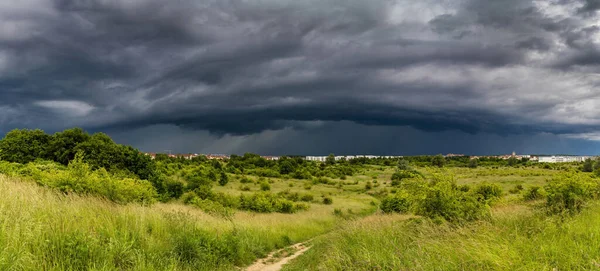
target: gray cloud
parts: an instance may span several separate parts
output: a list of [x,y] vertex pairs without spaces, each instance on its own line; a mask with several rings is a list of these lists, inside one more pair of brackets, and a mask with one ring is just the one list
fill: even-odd
[[513,135],[546,133],[592,139],[600,126],[599,62],[600,35],[596,1],[450,0],[436,1],[381,0],[268,1],[113,1],[29,0],[0,6],[0,132],[15,127],[39,127],[52,131],[75,125],[94,130],[142,129],[159,125],[170,125],[193,131],[202,130],[225,138],[288,130],[305,131],[307,122],[339,123],[345,121],[368,127],[412,127],[432,134],[453,131],[469,134]]

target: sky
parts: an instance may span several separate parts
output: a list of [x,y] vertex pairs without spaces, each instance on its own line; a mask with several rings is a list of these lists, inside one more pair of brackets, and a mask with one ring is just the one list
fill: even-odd
[[0,136],[15,128],[40,128],[50,133],[77,126],[92,132],[106,132],[119,143],[132,145],[143,151],[191,153],[237,153],[252,152],[267,155],[298,155],[355,154],[400,155],[462,153],[471,155],[516,153],[539,154],[600,154],[600,0],[368,0],[79,0],[0,1]]

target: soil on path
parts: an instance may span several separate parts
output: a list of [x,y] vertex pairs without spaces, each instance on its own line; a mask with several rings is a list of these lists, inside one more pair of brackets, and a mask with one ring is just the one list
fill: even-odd
[[301,255],[309,249],[305,241],[304,243],[298,243],[288,247],[271,253],[265,258],[258,260],[253,264],[244,270],[248,271],[278,271],[282,269],[283,265],[287,264],[291,260]]

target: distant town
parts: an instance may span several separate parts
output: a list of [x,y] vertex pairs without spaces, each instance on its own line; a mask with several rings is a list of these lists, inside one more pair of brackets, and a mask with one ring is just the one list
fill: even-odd
[[[500,159],[507,160],[511,158],[522,159],[529,159],[527,160],[543,163],[557,163],[578,162],[582,162],[588,159],[596,159],[598,156],[584,156],[562,155],[519,155],[513,152],[512,154],[500,155],[476,156],[472,156],[461,154],[456,154],[450,153],[443,156],[447,158],[458,157],[468,157],[471,159],[479,159],[483,158],[488,159]],[[199,154],[195,153],[183,154],[167,154],[163,154],[172,158],[179,158],[191,160],[192,158],[203,156],[209,159],[225,160],[230,158],[230,155],[222,154]],[[390,156],[368,155],[346,155],[342,156],[334,156],[336,161],[344,160],[348,160],[360,158],[373,159],[386,159],[401,158],[404,156]],[[328,156],[299,156],[308,161],[312,161],[325,162]],[[279,160],[281,156],[260,156],[267,160]],[[158,153],[144,153],[154,159]]]

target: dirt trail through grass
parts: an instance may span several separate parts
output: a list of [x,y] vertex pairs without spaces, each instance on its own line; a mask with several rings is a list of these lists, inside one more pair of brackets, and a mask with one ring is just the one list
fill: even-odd
[[253,264],[246,269],[246,271],[278,271],[282,269],[283,265],[287,264],[291,260],[301,255],[310,249],[308,245],[309,240],[305,242],[295,244],[283,249],[273,252],[266,257],[258,260]]

